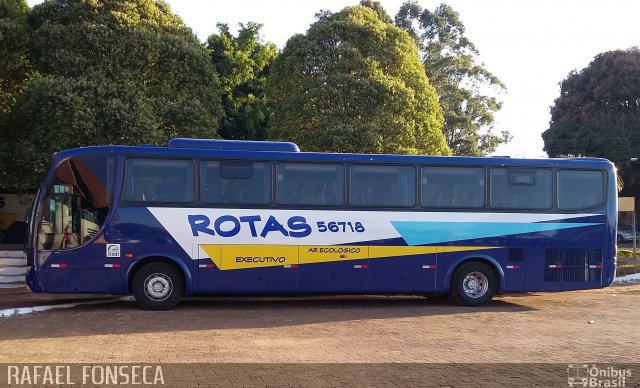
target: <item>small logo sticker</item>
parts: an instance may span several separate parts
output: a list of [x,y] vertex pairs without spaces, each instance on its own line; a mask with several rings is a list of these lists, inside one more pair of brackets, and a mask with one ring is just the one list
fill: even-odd
[[106,247],[106,257],[120,258],[120,244],[107,244]]
[[626,387],[628,378],[631,378],[632,374],[631,369],[621,368],[609,365],[610,366],[602,367],[593,364],[590,368],[588,364],[579,365],[569,364],[567,369],[568,377],[568,386],[572,388],[589,387]]

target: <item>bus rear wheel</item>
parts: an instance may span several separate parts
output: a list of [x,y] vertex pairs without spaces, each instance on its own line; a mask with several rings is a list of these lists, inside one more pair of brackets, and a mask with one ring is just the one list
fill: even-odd
[[491,301],[497,290],[497,277],[494,271],[488,265],[478,262],[470,262],[462,265],[456,270],[452,278],[451,291],[451,298],[457,303],[464,306],[475,307],[488,305]]
[[145,265],[137,271],[133,279],[132,287],[133,295],[140,306],[149,310],[167,310],[173,307],[178,303],[182,296],[184,287],[184,282],[179,272],[173,267],[165,263],[158,262]]

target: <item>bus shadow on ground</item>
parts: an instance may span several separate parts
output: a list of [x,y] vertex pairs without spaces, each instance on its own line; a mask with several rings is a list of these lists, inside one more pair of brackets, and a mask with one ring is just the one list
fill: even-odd
[[124,301],[95,305],[81,305],[71,308],[0,319],[0,340],[36,338],[52,338],[97,335],[112,335],[185,331],[272,328],[325,323],[376,319],[416,318],[460,314],[504,312],[518,313],[537,310],[532,307],[495,299],[488,307],[470,308],[456,305],[449,301],[422,297],[388,296],[306,296],[302,297],[197,297],[184,299],[174,309],[167,311],[145,311],[132,301]]

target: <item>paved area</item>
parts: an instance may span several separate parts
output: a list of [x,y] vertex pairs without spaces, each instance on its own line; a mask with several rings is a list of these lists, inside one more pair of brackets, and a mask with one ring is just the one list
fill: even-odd
[[[194,298],[184,301],[171,311],[155,312],[141,310],[134,302],[124,301],[43,312],[0,319],[0,363],[28,362],[45,363],[75,362],[94,363],[133,362],[194,363],[198,362],[225,363],[413,363],[417,362],[452,363],[569,363],[588,362],[611,363],[639,363],[640,356],[640,283],[597,290],[536,295],[502,296],[486,308],[463,308],[444,301],[430,300],[422,297],[350,296],[298,297]],[[21,300],[44,298],[50,304],[52,296],[39,296],[23,292],[22,296],[1,291],[0,310]]]
[[[118,300],[118,297],[107,295],[94,295],[72,294],[56,294],[34,293],[29,290],[26,285],[17,287],[4,289],[0,289],[0,310],[19,308],[42,306],[62,305],[72,303],[81,303],[87,301]],[[0,328],[2,324],[0,319]]]

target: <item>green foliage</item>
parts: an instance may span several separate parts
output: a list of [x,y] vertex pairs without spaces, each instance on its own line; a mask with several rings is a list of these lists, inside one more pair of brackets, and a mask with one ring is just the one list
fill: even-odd
[[31,31],[27,19],[30,10],[24,0],[0,0],[0,116],[9,112],[16,103],[16,98],[25,90],[28,85],[37,75],[28,57],[27,52]]
[[361,0],[359,5],[370,8],[375,11],[379,19],[384,22],[389,24],[393,23],[393,19],[391,18],[383,7],[380,2],[371,0]]
[[51,153],[66,148],[100,144],[136,144],[145,143],[162,144],[173,136],[215,137],[221,110],[215,75],[208,53],[192,33],[165,3],[148,0],[51,0],[34,7],[30,21],[33,28],[32,47],[34,62],[42,77],[31,84],[19,99],[7,122],[0,130],[5,142],[0,162],[10,167],[0,172],[0,186],[13,191],[33,190],[46,169]]
[[211,59],[219,78],[219,83],[222,94],[222,104],[225,114],[221,120],[218,132],[224,139],[264,140],[267,135],[267,115],[264,98],[264,92],[269,70],[277,55],[277,47],[271,43],[264,44],[260,42],[260,24],[250,22],[246,25],[240,23],[240,29],[237,36],[233,36],[229,31],[228,24],[217,24],[220,34],[213,34],[208,38],[207,47],[210,51]]
[[273,114],[269,134],[276,139],[297,142],[303,150],[333,152],[431,154],[444,156],[450,153],[441,131],[443,120],[435,91],[426,77],[414,42],[406,32],[380,19],[378,12],[367,6],[353,6],[334,14],[323,11],[305,35],[298,34],[289,39],[283,51],[275,61],[268,83],[267,96]]
[[493,152],[499,144],[509,142],[512,136],[506,130],[497,135],[492,132],[494,120],[493,114],[501,108],[501,104],[495,96],[505,90],[504,84],[495,76],[478,63],[479,52],[470,40],[465,37],[465,28],[458,13],[444,3],[436,8],[434,12],[421,8],[416,2],[408,1],[402,5],[395,19],[396,25],[405,30],[414,38],[422,53],[425,69],[431,83],[436,88],[445,119],[443,130],[448,144],[455,155],[480,156]]
[[607,52],[597,55],[587,67],[579,72],[573,71],[560,84],[560,95],[551,108],[551,119],[549,128],[542,135],[545,145],[545,151],[551,156],[568,153],[617,158],[637,157],[640,151],[640,78],[640,48]]
[[560,85],[560,95],[551,108],[551,117],[550,126],[542,135],[545,144],[544,149],[551,157],[568,153],[605,157],[615,162],[625,183],[625,190],[629,189],[637,196],[640,188],[640,172],[637,165],[630,161],[630,157],[638,157],[640,153],[640,48],[611,51],[597,55],[589,65],[579,72],[573,70]]

